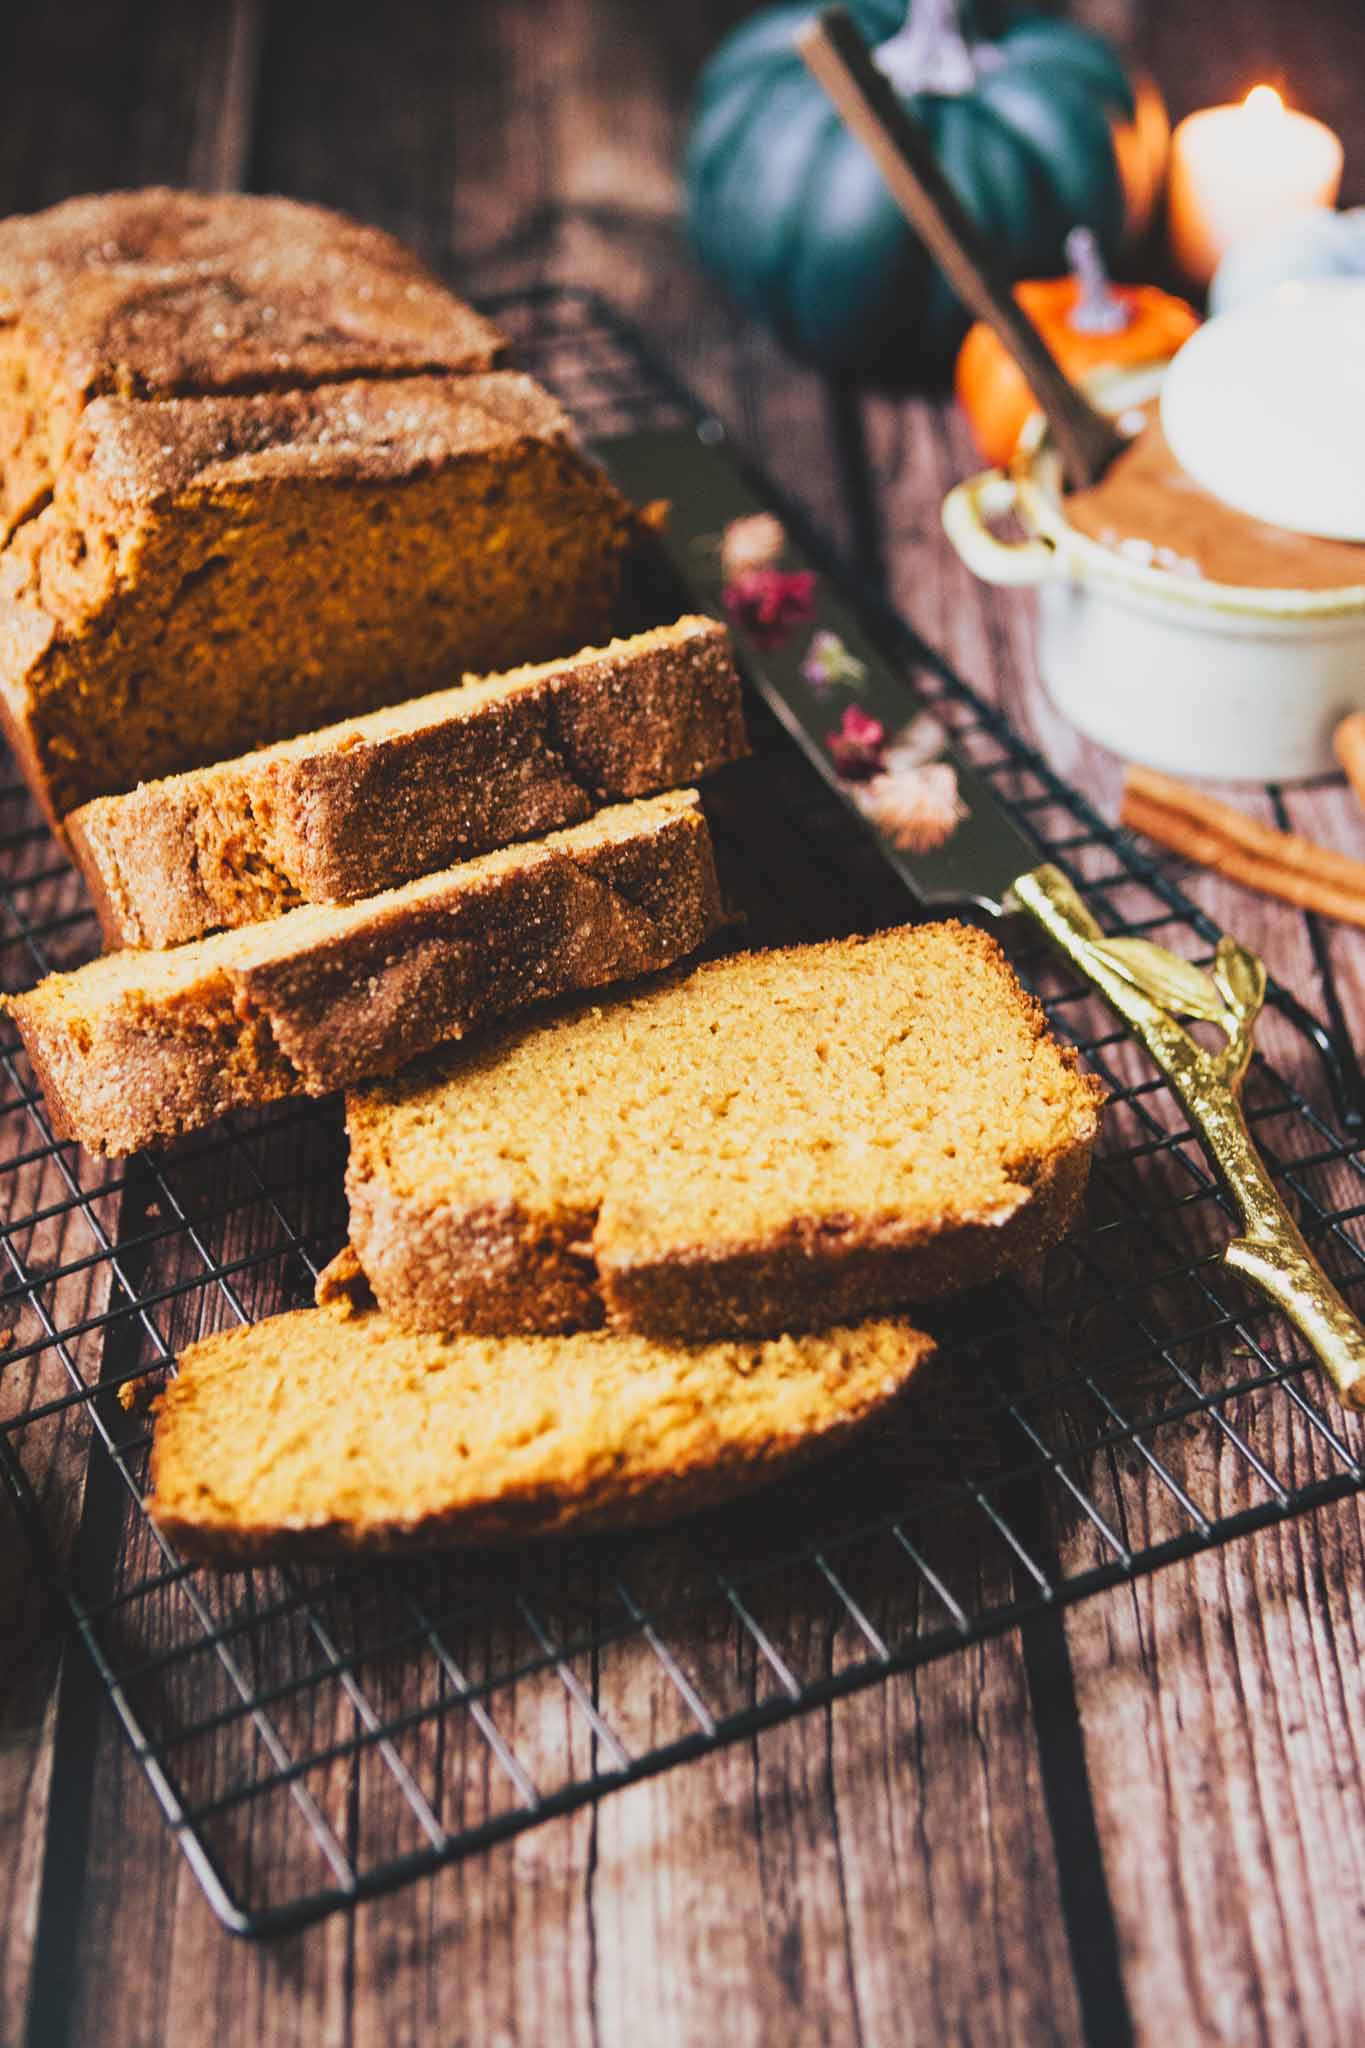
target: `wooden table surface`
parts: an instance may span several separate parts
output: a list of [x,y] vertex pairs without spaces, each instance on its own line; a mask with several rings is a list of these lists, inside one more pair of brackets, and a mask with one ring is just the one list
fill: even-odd
[[[1070,1608],[1062,1619],[975,1647],[528,1834],[389,1899],[264,1948],[233,1941],[215,1924],[107,1710],[55,1750],[62,1640],[13,1528],[0,1563],[0,2030],[5,2041],[175,2048],[408,2043],[1041,2043],[1358,2043],[1365,2035],[1365,1849],[1362,1507],[1353,1499]],[[862,406],[880,533],[849,512],[823,387],[732,314],[691,268],[677,240],[675,162],[690,79],[736,5],[641,6],[630,0],[388,0],[386,5],[304,0],[64,0],[62,7],[7,9],[0,30],[0,212],[35,208],[82,190],[155,181],[280,191],[328,201],[404,235],[453,279],[476,293],[546,278],[595,285],[634,318],[772,471],[848,547],[882,546],[892,592],[915,624],[1112,815],[1120,771],[1051,715],[1033,677],[1028,603],[975,586],[948,552],[937,522],[942,491],[974,461],[960,422],[940,402],[870,399]],[[1216,11],[1094,0],[1084,12],[1155,68],[1177,113],[1276,77],[1347,137],[1347,197],[1365,198],[1365,22],[1354,0],[1226,0]],[[1322,995],[1304,920],[1199,877],[1191,891],[1312,1005]],[[1343,848],[1365,849],[1352,801],[1332,790],[1289,797],[1295,823]],[[1357,1041],[1365,1015],[1361,936],[1324,926]]]

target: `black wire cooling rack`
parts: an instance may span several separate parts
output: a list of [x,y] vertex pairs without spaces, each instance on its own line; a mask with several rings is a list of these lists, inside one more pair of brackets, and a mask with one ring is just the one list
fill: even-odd
[[[1166,1087],[1109,1011],[1043,952],[1023,950],[1015,963],[1113,1092],[1083,1227],[1025,1282],[996,1286],[932,1316],[942,1354],[889,1429],[842,1460],[769,1494],[651,1536],[353,1567],[218,1575],[184,1566],[142,1513],[148,1421],[118,1394],[206,1329],[307,1300],[316,1269],[343,1238],[341,1117],[332,1103],[244,1117],[165,1156],[111,1170],[52,1140],[41,1097],[11,1033],[2,1051],[0,1468],[168,1822],[223,1923],[247,1935],[275,1932],[381,1891],[594,1798],[1169,1561],[1361,1488],[1360,1439],[1279,1317],[1217,1265],[1230,1215]],[[756,706],[754,760],[720,776],[709,799],[724,870],[760,939],[826,935],[903,919],[907,902],[858,828]],[[1147,933],[1203,959],[1215,934],[1167,877],[1110,829],[902,626],[879,622],[974,762],[1114,932]],[[1258,1058],[1247,1091],[1256,1136],[1316,1249],[1350,1299],[1362,1300],[1365,1170],[1341,1120],[1358,1108],[1350,1050],[1277,989],[1271,1002],[1319,1047],[1325,1109]],[[592,437],[679,422],[688,403],[637,343],[590,297],[550,291],[496,307],[525,364],[556,388]],[[4,987],[17,988],[96,949],[93,916],[17,778],[0,791]]]

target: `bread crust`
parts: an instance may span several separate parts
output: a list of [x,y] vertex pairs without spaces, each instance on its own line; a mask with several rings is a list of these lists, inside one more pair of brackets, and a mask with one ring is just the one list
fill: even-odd
[[868,1227],[853,1219],[800,1219],[770,1238],[717,1249],[701,1245],[651,1261],[631,1261],[601,1241],[596,1210],[537,1218],[511,1207],[462,1212],[439,1208],[421,1211],[369,1177],[347,1176],[353,1246],[377,1301],[403,1328],[505,1334],[528,1330],[561,1333],[607,1324],[674,1340],[699,1341],[718,1335],[812,1329],[889,1313],[976,1286],[1018,1269],[1066,1234],[1076,1218],[1088,1180],[1094,1128],[1042,1163],[1031,1188],[1009,1217],[947,1225],[932,1234],[901,1228],[894,1220]]
[[609,1323],[684,1340],[721,1330],[749,1333],[818,1327],[827,1321],[852,1322],[957,1293],[1021,1268],[1066,1234],[1077,1216],[1089,1176],[1094,1126],[1042,1161],[1030,1188],[1008,1218],[950,1224],[931,1235],[903,1231],[894,1221],[870,1227],[804,1219],[769,1240],[729,1249],[720,1257],[703,1245],[653,1262],[634,1261],[605,1252],[598,1266],[600,1294]]
[[388,483],[439,472],[472,457],[506,454],[531,441],[577,454],[570,419],[556,400],[525,373],[499,370],[456,377],[423,375],[401,380],[358,380],[261,392],[146,401],[101,396],[88,406],[67,458],[66,480],[90,528],[139,512],[165,510],[178,498],[234,497],[245,485],[277,486],[295,477],[311,483]]
[[497,328],[451,294],[405,245],[382,231],[320,206],[275,196],[200,193],[149,187],[76,197],[35,213],[0,219],[0,322],[21,322],[86,397],[105,390],[148,396],[256,389],[387,373],[491,369],[506,350]]
[[[52,487],[83,408],[99,395],[152,399],[294,388],[352,379],[486,371],[501,363],[506,346],[494,326],[450,294],[412,253],[390,236],[320,207],[280,198],[179,192],[160,187],[82,196],[37,213],[0,219],[0,453],[0,537],[31,514]],[[4,396],[11,381],[15,396],[7,429]]]
[[[608,631],[637,525],[631,507],[576,445],[568,416],[531,378],[503,371],[152,402],[100,396],[86,408],[49,501],[0,554],[0,718],[53,825],[85,802],[428,691],[461,669],[551,657]],[[373,574],[380,579],[364,603],[358,593]],[[197,695],[197,716],[187,716],[185,690]]]
[[[411,1331],[463,1331],[496,1336],[527,1331],[561,1334],[602,1325],[606,1305],[594,1240],[598,1212],[590,1208],[534,1217],[511,1205],[487,1205],[469,1210],[409,1203],[377,1177],[348,1169],[347,1183],[352,1247],[376,1299],[395,1323]],[[726,1329],[723,1318],[713,1329]]]
[[[670,1247],[662,1256],[641,1256],[618,1228],[610,1188],[602,1187],[594,1204],[564,1213],[531,1213],[513,1203],[457,1206],[398,1187],[384,1169],[379,1126],[368,1123],[362,1094],[347,1107],[352,1142],[347,1179],[352,1244],[376,1299],[394,1321],[412,1330],[563,1331],[606,1323],[667,1339],[697,1341],[721,1334],[807,1329],[883,1314],[989,1281],[1027,1263],[1071,1228],[1084,1193],[1105,1090],[1065,1046],[1054,1047],[1070,1101],[1045,1150],[1014,1162],[1012,1194],[975,1215],[947,1215],[933,1224],[829,1214],[789,1217],[768,1236]],[[1053,1042],[1040,1006],[1019,987],[993,938],[973,928],[958,927],[962,944],[977,955],[1026,1034]],[[697,970],[697,980],[740,964],[730,959]]]
[[417,1054],[547,997],[655,970],[696,948],[719,921],[720,905],[709,835],[695,792],[683,791],[609,810],[563,833],[469,863],[357,905],[331,910],[303,909],[245,934],[225,934],[170,953],[119,956],[49,980],[8,1002],[47,1100],[55,1131],[95,1151],[121,1155],[190,1131],[231,1109],[302,1093],[319,1096],[368,1074],[391,1072]]
[[278,914],[296,904],[350,902],[496,847],[571,825],[605,804],[688,784],[746,751],[739,685],[722,624],[697,615],[555,662],[462,686],[224,763],[92,802],[68,816],[66,827],[110,945],[164,947]]

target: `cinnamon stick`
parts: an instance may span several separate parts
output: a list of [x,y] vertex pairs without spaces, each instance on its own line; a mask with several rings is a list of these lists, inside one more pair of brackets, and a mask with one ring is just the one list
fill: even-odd
[[1189,785],[1145,768],[1129,767],[1120,812],[1120,822],[1179,855],[1224,876],[1300,907],[1365,928],[1365,864],[1293,833],[1278,831]]
[[1365,711],[1357,711],[1347,715],[1336,727],[1333,738],[1334,752],[1358,800],[1365,808]]

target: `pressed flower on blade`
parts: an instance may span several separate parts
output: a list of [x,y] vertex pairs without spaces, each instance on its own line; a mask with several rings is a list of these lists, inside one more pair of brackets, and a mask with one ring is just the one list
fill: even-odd
[[786,543],[786,532],[780,521],[772,513],[756,513],[732,521],[725,527],[721,541],[721,567],[724,580],[728,583],[748,572],[777,565]]
[[945,728],[931,711],[922,710],[895,733],[885,750],[885,766],[888,771],[907,769],[937,760],[947,749],[949,736]]
[[807,622],[814,612],[816,581],[813,571],[786,572],[769,566],[745,571],[726,586],[722,597],[727,611],[765,645],[778,645],[795,626]]
[[884,769],[857,787],[854,798],[862,812],[900,851],[919,855],[943,847],[969,812],[961,797],[954,765],[946,761],[917,762],[897,761],[889,754]]
[[886,733],[883,724],[854,703],[846,707],[839,725],[826,734],[826,742],[830,755],[841,778],[851,781],[863,781],[882,772]]
[[840,685],[856,691],[867,676],[866,665],[851,653],[839,635],[827,629],[820,629],[813,634],[802,667],[802,674],[818,693]]

